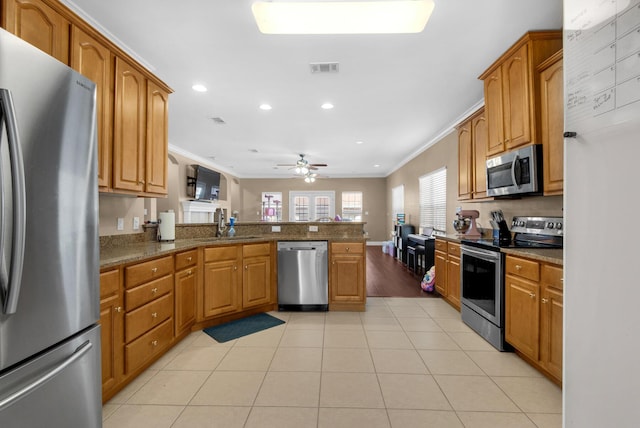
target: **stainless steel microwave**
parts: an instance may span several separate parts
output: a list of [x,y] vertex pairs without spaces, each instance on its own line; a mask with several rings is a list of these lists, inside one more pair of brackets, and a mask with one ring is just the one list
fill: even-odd
[[486,161],[487,187],[487,196],[505,196],[523,194],[542,194],[542,146],[538,144],[529,146],[502,154]]

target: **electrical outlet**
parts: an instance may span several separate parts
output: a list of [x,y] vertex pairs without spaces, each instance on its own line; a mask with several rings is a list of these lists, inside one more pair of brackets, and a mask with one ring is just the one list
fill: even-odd
[[140,227],[140,221],[139,217],[133,217],[133,230],[138,230]]
[[318,232],[318,226],[316,225],[309,225],[309,232]]
[[121,231],[124,230],[124,218],[117,218],[117,230]]
[[147,216],[148,214],[148,209],[146,208],[144,208],[144,216]]
[[271,231],[274,232],[281,232],[281,226],[272,226]]

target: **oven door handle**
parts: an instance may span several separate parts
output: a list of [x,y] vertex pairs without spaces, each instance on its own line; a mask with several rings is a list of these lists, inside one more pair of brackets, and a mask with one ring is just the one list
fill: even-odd
[[467,254],[468,255],[474,256],[483,260],[495,261],[500,259],[500,251],[484,251],[476,249],[471,247],[463,246],[461,249],[463,255]]
[[[512,181],[515,186],[519,188],[520,184],[517,179],[520,174],[518,166],[519,166],[519,156],[516,154],[512,163],[511,169],[511,173]],[[518,171],[515,170],[518,169]]]

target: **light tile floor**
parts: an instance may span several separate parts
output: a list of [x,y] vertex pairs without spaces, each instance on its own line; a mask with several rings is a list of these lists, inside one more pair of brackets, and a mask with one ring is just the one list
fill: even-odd
[[512,353],[500,353],[461,322],[459,313],[440,299],[394,298],[369,298],[365,313],[328,312],[324,313],[272,313],[288,322],[282,325],[221,345],[202,332],[193,332],[111,400],[103,406],[104,428],[219,427],[296,427],[387,427],[400,428],[423,427],[513,428],[518,427],[562,427],[562,398],[560,389]]

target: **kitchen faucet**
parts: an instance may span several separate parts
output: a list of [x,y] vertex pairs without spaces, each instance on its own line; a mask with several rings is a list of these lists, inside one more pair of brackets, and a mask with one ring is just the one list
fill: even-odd
[[224,234],[226,227],[224,221],[224,212],[221,208],[220,210],[219,219],[216,233],[216,237],[222,237]]

